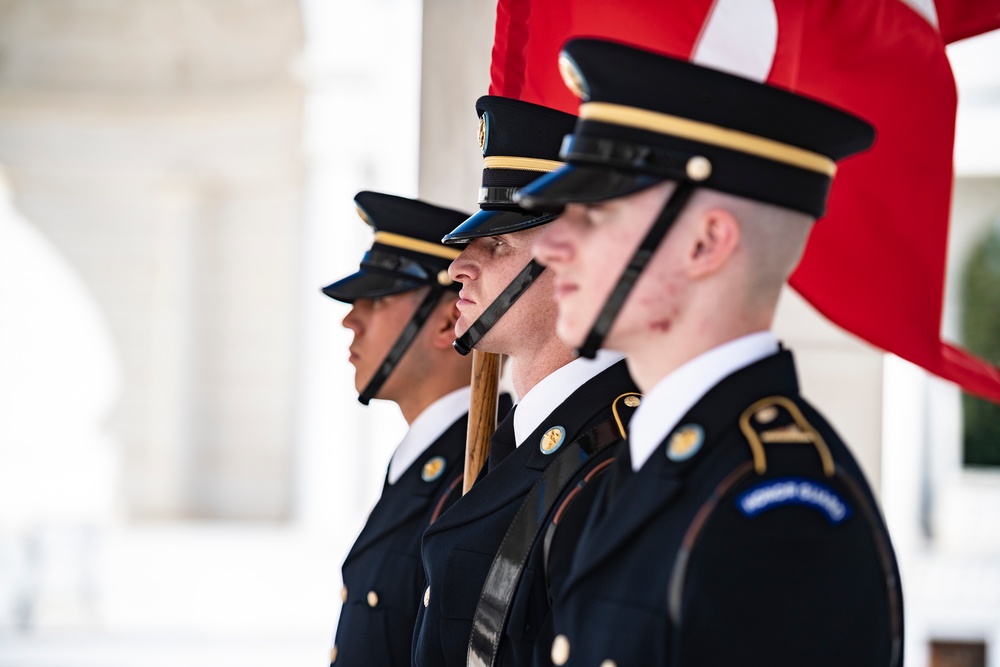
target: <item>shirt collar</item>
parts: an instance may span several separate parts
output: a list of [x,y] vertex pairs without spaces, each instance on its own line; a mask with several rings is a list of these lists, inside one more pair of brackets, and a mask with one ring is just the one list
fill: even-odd
[[425,409],[412,423],[409,429],[395,451],[389,464],[388,481],[390,485],[395,483],[428,447],[432,444],[456,421],[469,410],[471,387],[465,386],[438,399]]
[[630,422],[628,439],[633,470],[638,471],[687,412],[713,387],[723,379],[736,371],[777,352],[779,347],[776,337],[768,330],[743,336],[707,351],[682,365],[662,379],[645,395]]
[[516,444],[520,445],[530,434],[536,430],[543,420],[570,396],[577,389],[589,380],[623,358],[623,354],[601,349],[593,360],[581,358],[576,359],[549,374],[528,391],[518,403],[514,416],[514,427]]

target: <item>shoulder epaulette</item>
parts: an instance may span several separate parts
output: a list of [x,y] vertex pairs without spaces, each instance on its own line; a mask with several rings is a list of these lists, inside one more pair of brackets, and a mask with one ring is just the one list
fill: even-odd
[[828,447],[820,433],[808,422],[797,405],[789,398],[781,396],[772,396],[757,401],[747,408],[742,414],[739,420],[741,430],[747,440],[753,455],[754,469],[757,474],[762,474],[768,469],[764,445],[774,443],[813,444],[822,462],[824,472],[827,477],[832,477],[836,469]]
[[631,418],[635,411],[641,403],[641,394],[634,392],[627,392],[617,397],[612,405],[613,414],[621,436],[623,439],[627,438],[627,427]]

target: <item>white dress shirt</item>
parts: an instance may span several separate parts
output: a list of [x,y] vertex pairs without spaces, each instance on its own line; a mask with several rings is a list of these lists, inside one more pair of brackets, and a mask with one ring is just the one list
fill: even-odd
[[465,386],[438,399],[425,409],[413,422],[391,458],[388,475],[389,485],[394,484],[421,455],[432,444],[455,422],[469,410],[471,391],[471,387]]
[[601,349],[593,360],[581,358],[576,359],[548,375],[530,389],[518,403],[514,416],[515,439],[518,446],[539,426],[544,419],[582,385],[607,368],[624,358],[622,354]]
[[662,379],[645,395],[630,422],[628,438],[633,471],[638,471],[688,411],[713,387],[730,374],[777,352],[779,347],[776,337],[768,330],[744,336],[707,351],[684,364]]

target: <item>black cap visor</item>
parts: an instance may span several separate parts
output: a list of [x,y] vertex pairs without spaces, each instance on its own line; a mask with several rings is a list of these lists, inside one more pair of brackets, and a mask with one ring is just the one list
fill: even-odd
[[443,238],[442,242],[448,244],[464,244],[476,238],[496,236],[530,229],[553,221],[561,211],[547,212],[543,214],[504,210],[482,210],[472,216]]
[[357,272],[322,288],[322,292],[329,297],[342,302],[351,303],[358,299],[374,299],[400,293],[421,287],[427,283],[392,274],[369,270],[362,268]]
[[600,202],[636,193],[664,181],[665,177],[604,167],[580,165],[567,165],[537,179],[527,186],[518,190],[514,197],[519,205],[534,211],[561,211],[566,204]]

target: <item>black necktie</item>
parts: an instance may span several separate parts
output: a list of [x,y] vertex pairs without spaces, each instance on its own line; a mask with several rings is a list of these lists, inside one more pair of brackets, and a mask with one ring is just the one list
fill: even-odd
[[514,418],[515,406],[500,423],[491,439],[490,451],[488,457],[488,466],[490,470],[494,469],[505,458],[515,450],[516,446],[514,427]]

